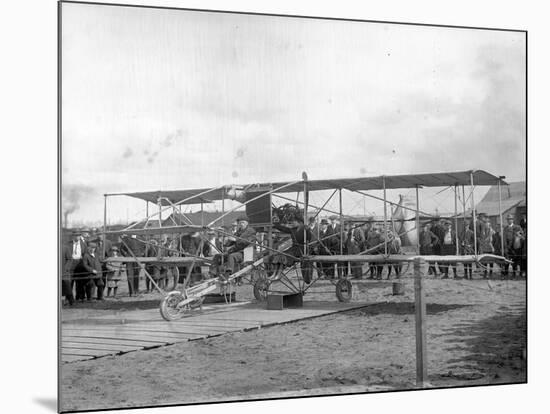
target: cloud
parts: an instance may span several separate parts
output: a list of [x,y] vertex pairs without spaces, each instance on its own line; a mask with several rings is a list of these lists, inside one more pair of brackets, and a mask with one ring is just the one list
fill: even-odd
[[130,147],[126,147],[122,156],[122,157],[126,159],[131,157],[133,155],[133,151]]

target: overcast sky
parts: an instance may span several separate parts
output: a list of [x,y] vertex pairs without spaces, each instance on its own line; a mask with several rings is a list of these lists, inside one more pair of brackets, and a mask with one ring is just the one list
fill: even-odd
[[[523,33],[322,20],[89,5],[64,3],[62,21],[62,160],[64,209],[76,200],[79,206],[71,215],[71,221],[103,220],[103,193],[108,192],[206,187],[234,183],[297,180],[305,169],[312,179],[482,169],[513,181],[525,180],[525,37]],[[144,205],[117,201],[110,206],[111,221],[135,216]]]

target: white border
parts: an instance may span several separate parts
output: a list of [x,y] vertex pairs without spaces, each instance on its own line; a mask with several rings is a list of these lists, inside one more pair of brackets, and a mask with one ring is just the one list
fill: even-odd
[[[2,5],[2,74],[3,154],[2,170],[3,218],[2,250],[6,267],[2,302],[3,407],[5,412],[51,412],[57,389],[56,372],[56,242],[56,104],[57,4],[52,0],[7,2]],[[548,97],[548,41],[550,36],[544,8],[529,7],[518,1],[389,1],[366,4],[349,0],[305,2],[284,0],[264,2],[238,0],[164,1],[149,1],[127,3],[193,8],[303,15],[521,29],[529,30],[529,177],[529,263],[531,276],[529,290],[529,384],[525,385],[321,398],[123,411],[118,412],[180,412],[205,413],[221,411],[248,413],[273,413],[287,410],[307,412],[337,412],[343,410],[386,413],[396,411],[446,414],[479,412],[518,413],[527,410],[536,412],[548,404],[543,394],[548,365],[547,348],[548,338],[547,307],[548,277],[542,265],[547,237],[541,236],[546,224],[537,229],[534,224],[543,222],[542,205],[547,202],[546,179],[544,141],[548,136],[548,112],[543,103]],[[26,206],[19,201],[33,201]],[[51,401],[46,406],[39,401]]]

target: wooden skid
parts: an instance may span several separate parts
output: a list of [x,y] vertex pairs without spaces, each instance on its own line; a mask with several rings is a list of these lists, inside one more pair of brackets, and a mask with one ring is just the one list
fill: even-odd
[[470,255],[441,255],[419,256],[397,255],[389,255],[387,256],[379,254],[377,255],[332,255],[310,256],[303,259],[310,262],[365,262],[374,263],[378,262],[383,263],[397,263],[412,262],[417,258],[421,258],[427,262],[430,261],[441,263],[464,263],[487,262],[503,262],[508,260],[504,257],[491,254],[484,254],[476,256]]
[[241,306],[229,305],[220,305],[217,309],[207,310],[179,320],[170,322],[163,321],[157,311],[139,311],[129,312],[125,323],[118,323],[120,315],[111,317],[105,316],[98,317],[98,323],[110,318],[114,323],[92,325],[89,320],[80,324],[76,320],[62,324],[62,362],[66,363],[113,355],[176,343],[222,335],[232,332],[244,331],[302,320],[363,307],[366,303],[310,302],[306,302],[302,308],[286,309],[282,311],[274,311],[265,309],[264,305],[241,304]]

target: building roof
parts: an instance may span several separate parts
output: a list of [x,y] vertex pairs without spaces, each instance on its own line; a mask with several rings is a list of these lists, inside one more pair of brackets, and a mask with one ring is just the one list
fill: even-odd
[[[502,186],[501,191],[502,196],[501,205],[501,211],[503,215],[508,211],[516,207],[526,205],[526,182],[514,182],[507,185]],[[499,216],[499,190],[498,186],[492,186],[482,200],[476,205],[476,212],[480,213],[484,213],[490,216]]]

